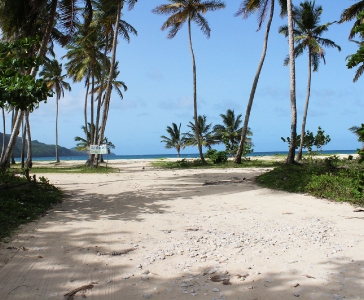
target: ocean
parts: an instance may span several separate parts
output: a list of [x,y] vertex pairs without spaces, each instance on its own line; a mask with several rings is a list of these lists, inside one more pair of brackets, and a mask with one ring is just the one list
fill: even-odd
[[[110,156],[105,155],[104,158],[106,160],[127,159],[131,160],[140,159],[150,159],[173,158],[177,158],[177,154],[147,154],[145,155],[108,155]],[[287,155],[288,151],[271,151],[269,152],[254,152],[248,155],[248,157],[263,156]],[[343,154],[355,154],[357,150],[322,150],[322,154],[328,155]],[[67,161],[78,160],[82,160],[86,161],[88,158],[88,156],[65,156],[60,158],[60,160]],[[55,157],[33,157],[33,161],[51,161],[55,160]],[[181,159],[186,158],[198,158],[200,154],[197,153],[193,154],[181,154]],[[20,158],[15,158],[16,161],[20,161]],[[306,153],[305,151],[302,153]]]

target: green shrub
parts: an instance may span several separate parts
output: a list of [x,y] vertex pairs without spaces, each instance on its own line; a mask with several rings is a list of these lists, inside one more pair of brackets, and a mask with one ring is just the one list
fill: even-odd
[[49,183],[48,179],[44,177],[39,177],[39,181],[34,181],[32,176],[29,177],[30,181],[23,175],[15,174],[10,171],[0,172],[0,240],[8,236],[20,225],[36,219],[55,204],[60,202],[62,197],[62,192]]
[[258,176],[257,181],[264,186],[275,189],[283,190],[289,192],[308,193],[314,196],[339,201],[346,201],[358,205],[364,205],[364,167],[356,160],[341,160],[336,156],[332,156],[323,160],[317,159],[304,160],[301,165],[282,165],[264,174]]
[[227,161],[227,157],[228,153],[225,151],[218,151],[215,149],[210,149],[206,152],[205,157],[209,159],[215,164],[220,163],[224,163]]

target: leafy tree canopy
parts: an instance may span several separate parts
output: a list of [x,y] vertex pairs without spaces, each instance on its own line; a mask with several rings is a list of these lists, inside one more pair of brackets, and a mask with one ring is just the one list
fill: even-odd
[[[357,70],[353,81],[356,82],[358,79],[362,74],[364,70],[364,43],[355,41],[359,46],[359,48],[355,54],[350,55],[347,57],[348,61],[347,66],[350,69],[360,65]],[[364,35],[364,24],[360,23],[360,24],[354,27],[353,32],[355,33],[359,33],[361,37],[362,36]],[[357,17],[358,20],[362,20],[364,17],[364,10],[362,11],[361,11]]]
[[52,96],[52,91],[51,93],[42,79],[35,79],[33,76],[29,75],[30,69],[40,65],[40,60],[31,55],[34,47],[38,42],[35,40],[26,38],[10,43],[0,43],[0,107],[11,105],[19,109],[24,110],[28,108],[31,110],[41,102],[46,101],[48,96]]

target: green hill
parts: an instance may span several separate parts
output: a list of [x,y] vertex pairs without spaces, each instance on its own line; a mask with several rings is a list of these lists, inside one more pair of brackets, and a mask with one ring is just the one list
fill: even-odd
[[[42,143],[36,140],[32,140],[32,149],[33,157],[55,157],[55,145],[50,145]],[[86,152],[80,152],[72,149],[68,149],[64,147],[60,146],[58,146],[58,152],[59,156],[83,156],[87,155]],[[20,137],[18,137],[17,140],[14,151],[14,156],[16,157],[20,157],[21,149],[22,142]],[[1,149],[3,139],[3,135],[4,134],[0,133],[0,147]],[[7,144],[9,140],[10,136],[10,135],[6,134],[5,137],[5,143]],[[25,148],[25,153],[26,151],[26,146]]]

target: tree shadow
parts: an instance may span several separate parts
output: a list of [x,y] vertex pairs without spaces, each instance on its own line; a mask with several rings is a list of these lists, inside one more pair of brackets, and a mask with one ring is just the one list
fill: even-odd
[[[314,299],[362,299],[364,287],[364,260],[352,260],[350,253],[334,254],[319,253],[322,249],[318,247],[303,252],[300,243],[289,245],[292,249],[287,252],[278,252],[274,245],[264,246],[258,243],[245,248],[241,251],[228,241],[228,236],[249,234],[254,236],[254,228],[242,226],[243,221],[250,225],[246,211],[242,210],[239,219],[234,220],[234,227],[218,233],[219,221],[230,216],[215,203],[224,204],[225,195],[238,195],[244,197],[262,189],[253,183],[257,172],[239,169],[226,172],[222,170],[193,170],[187,175],[180,176],[178,170],[159,172],[149,170],[136,179],[130,174],[126,180],[123,173],[115,179],[107,176],[87,176],[86,189],[77,186],[78,177],[74,174],[64,178],[57,185],[62,186],[66,196],[65,200],[42,218],[27,225],[15,235],[10,243],[1,245],[0,253],[6,251],[14,256],[0,271],[0,299],[64,299],[63,295],[72,290],[90,284],[94,288],[76,293],[74,299],[142,299],[147,298],[163,300],[172,299],[229,299],[264,300]],[[190,211],[188,206],[192,201],[197,205],[203,201],[212,201],[211,218],[203,211]],[[200,253],[195,256],[193,243],[200,243],[213,254],[204,256]],[[228,285],[212,281],[212,277],[219,275],[231,278]],[[174,206],[176,201],[182,202],[186,205],[176,214]],[[115,256],[111,253],[130,249],[129,253]],[[194,226],[195,218],[200,221]]]

